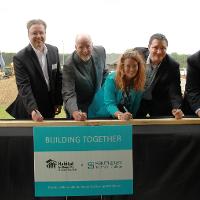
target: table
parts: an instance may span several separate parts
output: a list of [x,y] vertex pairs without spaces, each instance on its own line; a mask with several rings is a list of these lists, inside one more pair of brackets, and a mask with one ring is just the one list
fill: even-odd
[[200,121],[198,118],[186,118],[181,120],[177,120],[170,118],[165,119],[134,119],[127,122],[115,120],[89,120],[85,122],[81,122],[60,120],[45,121],[41,123],[30,121],[0,120],[0,127],[0,199],[24,200],[28,200],[32,198],[34,192],[33,173],[33,147],[32,128],[35,126],[76,126],[83,125],[87,126],[94,125],[120,125],[129,124],[133,125],[133,140],[134,154],[133,152],[134,168],[135,200],[195,200],[199,198],[200,194]]

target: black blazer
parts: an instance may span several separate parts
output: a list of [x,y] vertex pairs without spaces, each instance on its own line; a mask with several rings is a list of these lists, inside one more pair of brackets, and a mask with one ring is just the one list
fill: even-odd
[[[195,114],[195,111],[200,108],[200,51],[199,51],[194,54],[188,57],[187,62],[187,74],[186,79],[185,92],[184,96],[185,106],[189,104],[189,110],[188,107],[185,108],[186,110],[186,114],[191,114]],[[190,112],[190,108],[191,108],[193,112],[192,113]]]
[[[151,117],[152,116],[168,116],[173,114],[171,112],[173,108],[179,108],[182,103],[182,97],[180,79],[180,75],[179,64],[174,60],[167,54],[160,65],[154,80],[152,84],[153,87],[152,92],[152,99],[153,100],[149,101],[142,99],[142,100],[137,116],[140,117],[144,117],[149,113]],[[146,54],[147,50],[147,48],[143,48],[145,49],[143,50]],[[147,55],[144,55],[144,57],[147,57]]]
[[62,97],[61,93],[62,79],[62,75],[60,67],[59,56],[57,47],[51,46],[53,45],[46,44],[48,50],[47,55],[47,61],[48,73],[49,77],[50,91],[49,91],[40,65],[37,56],[34,51],[30,44],[20,51],[14,56],[13,60],[17,86],[18,90],[18,94],[16,100],[8,107],[6,111],[11,115],[17,119],[27,119],[31,118],[31,113],[34,109],[38,109],[45,118],[50,118],[54,117],[55,113],[54,108],[55,105],[62,105]]
[[[88,96],[88,91],[93,86],[89,80],[83,75],[82,71],[83,65],[82,67],[81,63],[76,63],[75,58],[74,60],[74,55],[75,51],[71,54],[66,61],[65,65],[63,67],[63,78],[62,89],[63,99],[66,111],[72,115],[73,112],[79,109],[84,110],[82,111],[87,112],[88,107],[92,100],[93,96],[91,97]],[[106,62],[105,64],[106,59],[106,55],[105,50],[102,46],[95,46],[93,47],[92,56],[94,66],[95,76],[95,90],[97,91],[101,86],[104,81],[107,75]]]

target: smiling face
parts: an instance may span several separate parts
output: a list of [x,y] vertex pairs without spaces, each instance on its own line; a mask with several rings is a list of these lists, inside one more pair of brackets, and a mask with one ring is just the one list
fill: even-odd
[[133,79],[136,75],[138,71],[138,64],[136,60],[132,58],[126,58],[124,61],[124,73],[126,77],[127,80],[129,80]]
[[163,59],[166,55],[167,46],[167,42],[164,40],[162,40],[154,39],[149,46],[150,58],[150,59],[152,63],[153,64],[154,64],[158,65]]
[[83,61],[88,61],[90,59],[92,52],[93,47],[92,42],[90,36],[86,35],[81,35],[77,37],[76,40],[75,48],[78,55]]
[[34,24],[29,28],[28,32],[28,36],[30,41],[34,48],[39,50],[43,50],[45,41],[46,39],[46,32],[45,28],[43,24]]

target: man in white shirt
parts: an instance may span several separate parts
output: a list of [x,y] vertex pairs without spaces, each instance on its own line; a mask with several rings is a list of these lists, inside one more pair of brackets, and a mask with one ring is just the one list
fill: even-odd
[[30,44],[15,55],[13,59],[17,87],[18,89],[18,95],[15,101],[7,108],[7,112],[17,119],[32,119],[35,121],[41,121],[45,118],[52,118],[61,111],[62,99],[61,91],[62,83],[62,76],[60,66],[59,56],[57,47],[50,45],[45,43],[46,37],[46,24],[43,20],[37,19],[39,20],[31,20],[27,23],[28,35],[30,42]]

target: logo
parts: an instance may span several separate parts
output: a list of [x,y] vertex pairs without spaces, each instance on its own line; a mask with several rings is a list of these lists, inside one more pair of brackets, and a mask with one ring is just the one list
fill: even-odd
[[57,161],[50,159],[45,162],[47,163],[46,166],[48,168],[56,168],[57,164]]
[[50,159],[49,158],[46,162],[46,167],[49,169],[55,169],[59,171],[67,171],[65,172],[77,171],[77,168],[75,168],[74,163],[73,161],[58,161]]
[[88,165],[88,169],[107,169],[111,168],[115,169],[116,168],[118,169],[123,167],[123,165],[122,161],[90,161],[86,164]]

